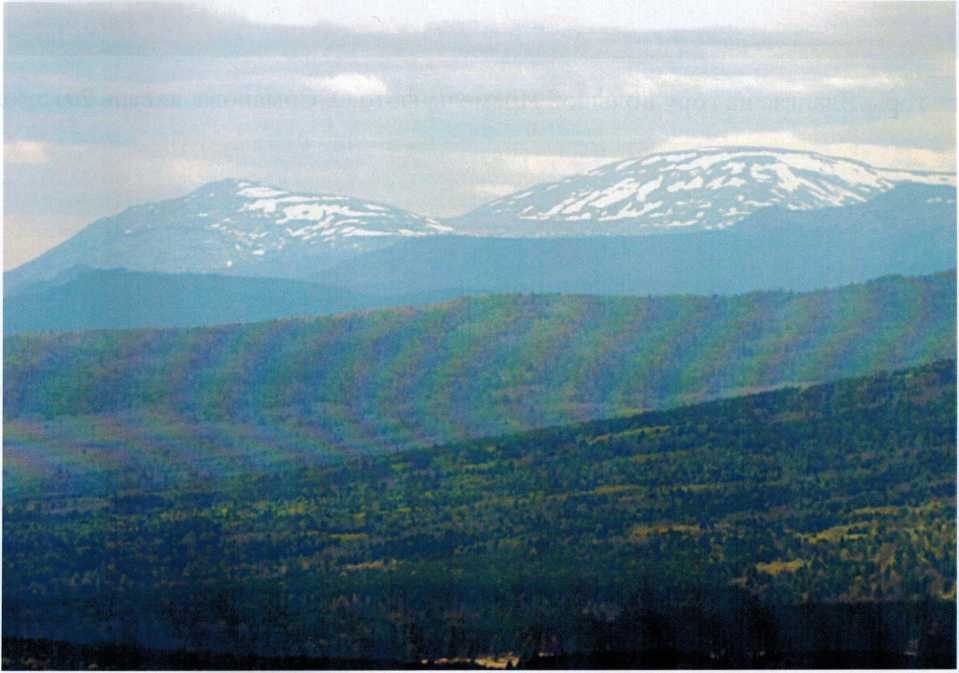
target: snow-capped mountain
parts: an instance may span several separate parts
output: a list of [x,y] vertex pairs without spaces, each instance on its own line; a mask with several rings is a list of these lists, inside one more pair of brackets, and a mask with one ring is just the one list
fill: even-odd
[[955,174],[879,168],[854,160],[795,150],[751,147],[717,147],[695,150],[660,153],[617,162],[554,182],[541,184],[493,201],[452,222],[459,230],[479,235],[512,236],[605,235],[630,235],[663,231],[717,229],[727,228],[760,209],[776,205],[793,211],[859,204],[904,182],[955,186]]
[[787,149],[727,147],[654,154],[643,158],[624,160],[499,199],[447,223],[386,205],[352,197],[294,192],[250,181],[225,180],[204,185],[183,197],[131,207],[116,215],[98,220],[69,240],[4,276],[7,296],[37,281],[50,280],[74,267],[125,268],[132,271],[209,273],[319,279],[331,268],[358,255],[387,248],[401,242],[429,245],[434,236],[457,233],[473,237],[539,238],[577,236],[635,236],[653,233],[728,229],[749,218],[741,227],[770,227],[790,219],[777,214],[859,205],[909,182],[947,191],[924,197],[907,189],[896,203],[897,223],[909,221],[923,206],[910,200],[919,198],[954,199],[955,174],[876,168],[858,161]]
[[314,273],[324,265],[404,239],[448,233],[452,228],[432,219],[390,206],[347,196],[294,192],[245,180],[230,179],[207,184],[180,198],[131,207],[116,215],[97,220],[71,239],[5,276],[8,291],[24,284],[49,278],[77,264],[97,268],[124,268],[141,271],[225,273],[295,277]]

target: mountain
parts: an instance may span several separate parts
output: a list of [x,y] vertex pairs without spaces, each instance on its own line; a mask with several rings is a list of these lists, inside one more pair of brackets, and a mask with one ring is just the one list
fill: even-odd
[[664,294],[731,294],[767,289],[810,290],[858,282],[890,274],[916,275],[956,268],[956,191],[954,187],[902,184],[862,204],[798,211],[775,206],[760,209],[729,228],[720,230],[683,230],[672,235],[517,238],[445,236],[407,241],[345,261],[315,276],[315,280],[366,292],[390,292],[400,287],[411,293],[443,288],[465,291],[480,288],[493,292],[556,292],[627,295]]
[[75,265],[145,271],[242,274],[300,278],[326,264],[403,239],[447,233],[451,229],[435,220],[386,205],[346,196],[293,192],[249,181],[231,179],[207,184],[180,198],[131,207],[116,215],[95,221],[75,236],[32,261],[4,275],[7,295],[33,282],[48,279]]
[[545,236],[632,235],[664,231],[722,229],[734,225],[761,208],[776,206],[790,210],[810,210],[859,204],[904,182],[955,186],[955,174],[876,168],[862,162],[805,151],[756,147],[718,147],[663,153],[615,162],[582,174],[539,185],[493,201],[451,222],[460,232],[496,236]]
[[[146,668],[136,647],[281,656],[398,659],[408,663],[462,656],[458,667],[485,656],[618,655],[622,669],[955,667],[955,482],[956,362],[942,361],[919,368],[639,415],[313,466],[292,462],[277,434],[258,437],[284,469],[272,471],[252,455],[230,479],[180,478],[202,462],[222,459],[228,448],[197,438],[189,454],[137,439],[158,431],[177,432],[176,419],[155,419],[159,427],[131,427],[115,442],[116,418],[80,423],[73,442],[42,452],[4,446],[3,658],[16,657],[29,669]],[[39,658],[18,657],[6,639],[15,636],[101,644],[92,661],[64,665],[74,648],[38,643]],[[343,664],[289,661],[267,669],[348,668]],[[160,668],[192,668],[189,658],[169,656]],[[72,476],[92,465],[95,476],[81,485]],[[257,669],[234,659],[214,668]]]
[[4,332],[9,335],[27,332],[160,327],[184,327],[251,322],[299,316],[327,315],[355,310],[430,303],[449,299],[461,293],[452,291],[434,291],[417,294],[364,295],[347,289],[303,281],[278,278],[231,276],[213,274],[133,272],[122,269],[99,269],[74,266],[51,280],[34,283],[5,298],[3,308]]
[[38,469],[48,451],[55,453],[93,431],[98,440],[79,442],[94,452],[115,442],[145,464],[179,455],[184,468],[200,476],[252,461],[258,465],[296,454],[310,461],[359,452],[373,452],[631,413],[792,384],[815,382],[907,366],[953,355],[956,347],[956,285],[954,272],[918,278],[893,277],[837,289],[801,294],[771,292],[729,297],[625,297],[510,295],[465,298],[438,305],[209,328],[83,332],[12,336],[4,339],[4,441],[31,445]]
[[[184,197],[134,207],[96,222],[49,252],[5,274],[5,295],[10,297],[33,283],[48,281],[76,266],[170,273],[203,273],[307,279],[353,288],[400,293],[457,288],[519,290],[530,288],[577,292],[642,292],[734,292],[765,287],[811,288],[775,276],[783,266],[794,268],[806,261],[790,251],[794,238],[777,239],[766,231],[747,241],[730,238],[684,238],[674,241],[583,243],[580,251],[561,244],[490,244],[488,237],[551,239],[726,231],[764,223],[789,222],[803,249],[818,256],[821,250],[837,250],[827,269],[809,269],[806,279],[825,273],[821,286],[862,280],[861,267],[873,274],[929,272],[955,266],[941,263],[943,241],[955,232],[955,175],[874,168],[856,161],[791,150],[760,148],[710,148],[696,151],[659,154],[624,161],[506,197],[446,223],[385,205],[345,196],[308,194],[241,180],[225,180],[204,185]],[[753,261],[764,263],[750,245],[773,249],[771,285],[727,283],[714,277],[715,290],[700,282],[687,287],[663,279],[706,262],[730,269],[750,268]],[[867,232],[842,223],[859,223],[864,216],[883,240],[855,239]],[[898,234],[889,239],[890,227],[915,228],[907,250]],[[595,274],[611,279],[587,285],[566,276]],[[612,266],[597,256],[613,245]],[[938,251],[926,265],[920,261],[930,247]],[[439,240],[452,233],[466,234],[453,242]],[[862,261],[851,251],[873,250]],[[504,275],[518,279],[514,285],[502,285]],[[927,227],[937,217],[945,230]],[[539,276],[521,266],[527,258]],[[895,192],[897,198],[881,202],[877,198]],[[696,250],[711,249],[706,260]],[[487,270],[477,276],[481,259]],[[579,257],[582,268],[569,268]]]

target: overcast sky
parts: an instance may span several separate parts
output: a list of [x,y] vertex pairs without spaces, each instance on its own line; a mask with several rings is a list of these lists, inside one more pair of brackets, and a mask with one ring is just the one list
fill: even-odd
[[209,180],[242,176],[290,188],[368,197],[434,216],[461,214],[487,200],[534,183],[666,147],[740,143],[808,148],[890,166],[953,170],[955,165],[955,3],[847,3],[648,0],[502,0],[271,2],[214,1],[203,4],[5,4],[4,267],[12,268],[75,233],[91,221],[138,202],[178,196]]

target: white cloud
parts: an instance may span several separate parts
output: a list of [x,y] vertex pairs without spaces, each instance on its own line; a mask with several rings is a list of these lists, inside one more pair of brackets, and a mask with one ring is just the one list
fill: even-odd
[[818,80],[826,89],[839,90],[867,90],[871,89],[884,90],[893,89],[904,84],[902,78],[883,74],[871,76],[848,76],[828,77]]
[[501,169],[513,174],[546,178],[551,177],[559,177],[577,173],[581,173],[616,160],[620,157],[522,154],[501,153],[493,156],[493,160]]
[[306,79],[305,81],[309,87],[315,90],[334,95],[350,97],[375,97],[388,95],[389,91],[385,82],[377,76],[358,73],[341,73],[333,76]]
[[201,0],[181,0],[189,4],[224,15],[238,17],[255,24],[286,27],[305,27],[331,23],[349,27],[355,30],[386,32],[423,28],[422,18],[416,16],[418,7],[403,0],[393,0],[389,2],[377,0],[373,6],[366,2],[354,2],[332,3],[313,0]]
[[334,3],[311,0],[200,0],[187,0],[194,4],[256,23],[285,26],[306,26],[328,22],[375,30],[421,30],[430,24],[453,22],[472,22],[490,25],[603,26],[638,30],[675,30],[731,25],[776,30],[793,29],[797,26],[824,25],[836,12],[835,3],[813,2],[771,2],[767,0],[674,0],[605,0],[600,3],[583,3],[576,0],[483,0],[447,0],[443,2],[410,2],[406,0],[368,0]]
[[882,167],[953,172],[956,168],[956,155],[954,150],[940,151],[914,147],[871,144],[823,142],[806,139],[790,132],[747,132],[712,136],[675,136],[656,147],[653,151],[663,151],[713,146],[764,146],[806,150],[863,161],[878,167]]
[[647,97],[670,91],[724,92],[757,91],[779,94],[800,95],[832,91],[875,90],[890,90],[902,85],[901,78],[883,74],[875,75],[846,75],[823,77],[800,77],[753,75],[686,75],[670,73],[654,73],[630,72],[623,77],[623,93],[630,96]]
[[4,162],[9,164],[34,165],[45,164],[49,160],[47,144],[42,142],[21,140],[4,144]]
[[480,196],[491,197],[496,197],[505,196],[518,191],[512,184],[495,183],[497,184],[478,184],[474,186],[473,191]]
[[235,177],[244,177],[245,173],[235,164],[194,158],[166,158],[156,162],[155,166],[158,171],[158,182],[179,186],[186,188],[221,179]]

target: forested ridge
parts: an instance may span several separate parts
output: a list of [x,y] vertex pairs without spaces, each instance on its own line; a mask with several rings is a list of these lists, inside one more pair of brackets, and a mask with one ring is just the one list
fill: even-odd
[[676,665],[759,665],[860,662],[950,666],[954,664],[956,544],[955,509],[955,362],[942,361],[918,368],[800,389],[793,388],[671,410],[381,455],[261,473],[251,470],[188,486],[81,492],[51,479],[42,490],[22,490],[4,499],[3,636],[130,644],[157,649],[402,661],[514,653],[531,665],[610,663]]
[[[388,451],[675,406],[794,384],[807,384],[910,366],[955,354],[956,289],[954,272],[914,278],[890,277],[858,285],[807,293],[764,292],[732,297],[679,296],[642,298],[550,295],[496,295],[466,298],[428,307],[359,312],[330,317],[189,329],[105,331],[17,336],[4,339],[4,416],[13,443],[58,434],[56,427],[37,432],[34,425],[55,419],[102,416],[131,436],[161,423],[141,415],[163,416],[166,426],[191,427],[193,436],[221,434],[219,445],[257,445],[257,436],[268,436],[267,445],[312,455]],[[239,431],[250,439],[230,438]]]

